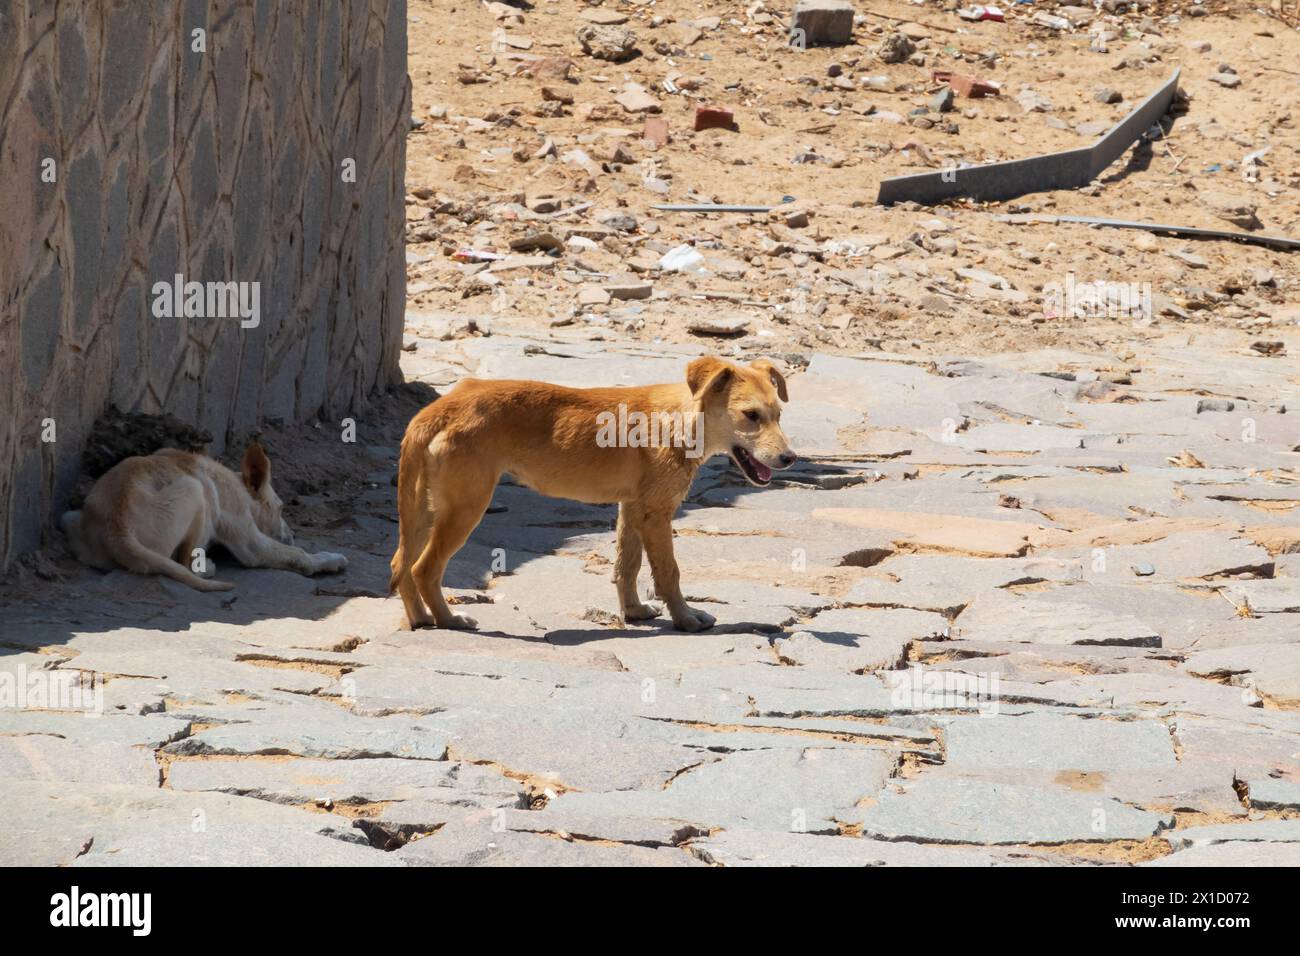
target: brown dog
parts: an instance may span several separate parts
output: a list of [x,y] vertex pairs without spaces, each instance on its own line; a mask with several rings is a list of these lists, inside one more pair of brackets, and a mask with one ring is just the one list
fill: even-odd
[[447,562],[462,547],[488,507],[495,486],[503,473],[546,495],[596,504],[619,504],[615,579],[622,616],[626,622],[654,617],[659,610],[640,601],[636,587],[644,547],[657,588],[678,630],[695,631],[712,626],[714,618],[685,604],[673,551],[671,521],[703,460],[726,452],[753,485],[768,485],[772,469],[789,467],[796,459],[780,427],[780,403],[789,400],[785,380],[772,363],[759,359],[746,368],[709,356],[690,363],[683,383],[629,388],[572,389],[538,382],[466,380],[414,416],[401,445],[398,485],[399,539],[389,586],[400,594],[410,627],[474,628],[474,619],[452,613],[441,591]]
[[86,499],[83,510],[65,512],[60,522],[77,559],[102,571],[120,567],[137,573],[165,575],[201,591],[230,590],[234,584],[213,579],[214,567],[205,552],[212,541],[222,544],[246,567],[280,568],[306,575],[340,571],[348,565],[344,555],[326,552],[312,554],[293,546],[293,536],[282,516],[282,502],[271,486],[270,462],[259,443],[247,446],[239,476],[207,456],[171,449],[123,460],[99,478]]

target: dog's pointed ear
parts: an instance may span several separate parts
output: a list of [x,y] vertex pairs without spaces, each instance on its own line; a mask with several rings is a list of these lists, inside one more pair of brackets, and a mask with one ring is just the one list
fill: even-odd
[[269,481],[271,464],[260,443],[252,441],[246,449],[242,462],[242,477],[245,484],[252,493],[260,493]]
[[731,378],[734,369],[729,363],[712,356],[705,356],[692,361],[687,367],[687,383],[693,398],[698,401],[703,400],[712,390],[722,388]]
[[786,382],[780,370],[768,359],[760,358],[750,363],[751,368],[767,374],[775,388],[781,401],[785,403],[789,401]]

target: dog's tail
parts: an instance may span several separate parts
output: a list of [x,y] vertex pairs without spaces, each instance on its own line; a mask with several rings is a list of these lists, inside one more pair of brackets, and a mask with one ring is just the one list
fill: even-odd
[[128,570],[143,574],[158,574],[166,576],[197,590],[207,592],[233,590],[234,585],[227,582],[199,577],[189,568],[169,557],[153,551],[140,542],[128,531],[115,534],[108,541],[110,551],[118,563]]

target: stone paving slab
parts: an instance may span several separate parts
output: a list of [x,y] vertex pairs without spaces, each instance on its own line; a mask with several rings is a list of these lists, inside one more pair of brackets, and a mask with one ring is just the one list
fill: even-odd
[[1261,809],[1300,810],[1300,779],[1280,779],[1266,776],[1246,779],[1246,788],[1251,807]]
[[861,824],[862,835],[885,840],[910,840],[924,843],[1001,844],[1051,844],[1146,839],[1175,824],[1174,816],[1135,809],[1114,799],[1057,788],[1038,787],[964,779],[928,779],[923,776],[895,788],[887,788],[873,805],[847,814],[842,821]]
[[487,799],[492,805],[515,806],[524,798],[522,788],[498,772],[463,763],[395,758],[359,758],[349,759],[274,758],[263,760],[174,760],[168,765],[167,784],[176,791],[217,791],[293,805],[311,804],[356,804],[420,800],[478,804]]
[[948,765],[955,768],[1024,768],[1103,772],[1174,766],[1176,759],[1169,728],[1156,720],[1124,721],[1093,719],[1043,713],[988,717],[958,717],[946,725],[945,738]]
[[898,762],[893,755],[879,751],[817,748],[810,747],[799,750],[779,750],[732,753],[720,760],[683,772],[659,792],[631,791],[562,794],[551,803],[559,811],[592,815],[637,816],[684,821],[708,829],[717,827],[809,832],[837,832],[833,821],[839,813],[878,791]]
[[[789,368],[788,429],[805,460],[762,490],[748,486],[722,458],[706,465],[674,525],[684,591],[719,621],[711,632],[677,634],[665,618],[623,626],[610,579],[614,508],[546,499],[508,481],[495,491],[492,511],[448,569],[451,596],[482,624],[477,632],[400,629],[400,602],[385,593],[394,537],[392,445],[356,446],[370,484],[333,527],[313,527],[312,545],[348,554],[349,570],[329,579],[228,567],[236,596],[198,594],[167,580],[73,569],[37,601],[0,606],[0,802],[17,825],[0,828],[0,862],[54,865],[192,864],[557,865],[1278,865],[1295,861],[1300,755],[1300,625],[1295,417],[1268,411],[1289,382],[1276,361],[1193,346],[1157,349],[1130,361],[1129,402],[1091,401],[1088,374],[1114,371],[1117,358],[1054,350],[969,358],[813,355]],[[582,386],[675,380],[696,349],[589,340],[578,326],[542,340],[501,331],[406,356],[412,376],[517,375]],[[58,672],[102,681],[97,717],[57,700],[5,701],[22,680],[44,689]],[[1260,424],[1255,443],[1241,442],[1239,414],[1198,411],[1198,396],[1227,389]]]
[[107,784],[70,788],[60,783],[7,781],[5,785],[7,824],[0,836],[0,863],[7,865],[117,866],[390,865],[395,861],[371,849],[331,816],[223,794],[177,793],[162,788]]
[[691,853],[704,862],[723,867],[789,866],[879,867],[884,866],[969,867],[984,866],[1061,865],[1062,857],[1030,849],[1010,851],[998,848],[959,847],[789,833],[775,834],[765,831],[729,830],[711,837],[691,841]]

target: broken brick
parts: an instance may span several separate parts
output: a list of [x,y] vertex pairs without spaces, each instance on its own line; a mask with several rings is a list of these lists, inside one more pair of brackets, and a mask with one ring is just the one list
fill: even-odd
[[716,128],[728,129],[734,131],[738,129],[732,110],[723,107],[709,106],[698,106],[696,112],[694,126],[694,130],[698,131]]
[[670,140],[669,128],[666,120],[660,117],[647,117],[644,124],[643,135],[646,144],[653,148],[658,149],[668,144]]
[[979,98],[991,95],[999,95],[1000,89],[997,85],[967,74],[954,73],[949,71],[933,71],[932,78],[934,82],[948,84],[957,95],[969,98]]

